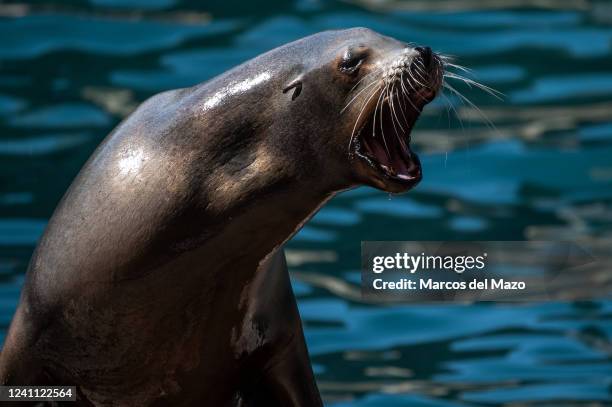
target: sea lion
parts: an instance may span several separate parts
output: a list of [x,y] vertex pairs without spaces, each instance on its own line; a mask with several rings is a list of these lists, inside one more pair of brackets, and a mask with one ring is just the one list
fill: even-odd
[[322,406],[311,369],[297,309],[282,256],[282,245],[328,200],[339,191],[365,184],[390,192],[403,192],[415,186],[422,177],[418,159],[408,146],[410,131],[424,105],[433,99],[441,86],[443,63],[429,48],[414,48],[405,43],[363,28],[318,33],[265,53],[209,81],[193,87],[165,92],[148,99],[104,140],[84,166],[57,207],[31,259],[20,301],[0,358],[0,383],[11,385],[78,385],[78,405],[269,406]]

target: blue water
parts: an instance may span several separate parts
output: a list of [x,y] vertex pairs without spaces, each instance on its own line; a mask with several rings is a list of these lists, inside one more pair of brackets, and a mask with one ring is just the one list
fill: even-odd
[[550,0],[538,7],[508,8],[520,2],[412,1],[348,1],[239,2],[231,0],[208,6],[172,0],[106,0],[49,2],[44,0],[0,5],[0,337],[1,343],[16,305],[27,262],[50,214],[77,171],[104,136],[136,105],[155,92],[199,83],[275,46],[321,30],[363,25],[406,41],[429,45],[475,70],[473,76],[505,94],[503,101],[457,84],[490,121],[449,94],[427,107],[412,138],[423,162],[425,179],[417,189],[406,196],[392,196],[363,187],[340,195],[319,212],[288,245],[288,257],[318,383],[328,406],[600,406],[612,404],[612,302],[600,299],[571,303],[378,306],[363,303],[358,295],[360,240],[476,240],[569,239],[612,248],[612,2]]

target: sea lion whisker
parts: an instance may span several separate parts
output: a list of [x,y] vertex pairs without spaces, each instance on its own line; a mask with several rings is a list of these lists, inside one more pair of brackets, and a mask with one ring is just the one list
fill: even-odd
[[438,59],[436,59],[437,63],[436,70],[436,77],[440,79],[437,80],[442,81],[444,77],[445,69],[444,63],[442,60]]
[[386,84],[385,82],[384,86],[378,96],[373,115],[373,130],[372,134],[374,138],[376,136],[375,132],[376,128],[375,129],[376,125],[377,112],[383,96],[386,88]]
[[427,89],[432,89],[433,87],[429,82],[427,78],[424,77],[422,73],[419,70],[415,70],[414,74],[418,76],[419,79],[426,83],[428,84],[422,86]]
[[[449,125],[450,123],[450,110],[452,110],[453,111],[455,116],[459,121],[460,127],[461,125],[462,130],[464,130],[463,121],[462,119],[450,98],[443,93],[445,92],[441,92],[442,96],[443,96],[447,103],[448,108],[447,109],[447,113],[449,121]],[[446,88],[444,85],[442,87]]]
[[480,108],[479,108],[469,99],[445,81],[444,86],[452,92],[456,94],[457,96],[471,107],[474,108],[485,121],[490,128],[495,131],[498,132],[496,127],[489,119]]
[[373,85],[377,84],[378,81],[373,81],[358,92],[345,106],[340,112],[341,115],[358,97],[365,91]]
[[[414,71],[413,73],[412,70],[409,70],[408,72],[413,81],[417,83],[419,85],[426,88],[427,86],[419,81],[418,81],[414,75]],[[415,90],[416,92],[416,89]]]
[[401,140],[401,138],[396,125],[396,119],[403,133],[403,128],[401,124],[397,118],[395,111],[395,105],[393,100],[395,96],[394,97],[394,93],[395,81],[388,90],[387,94],[388,106],[391,113],[391,122],[394,129],[395,134],[398,140]]
[[[413,83],[414,79],[410,70],[407,70],[407,73],[409,77],[408,81],[406,81],[406,82],[415,93],[417,90]],[[410,91],[407,92],[410,93]]]
[[[394,88],[397,88],[396,93],[396,99],[398,99],[394,102],[399,106],[399,110],[401,114],[404,119],[406,122],[406,118],[404,113],[405,105],[403,102],[403,93],[401,89],[401,82],[398,84],[394,85]],[[398,115],[396,114],[397,121],[401,128],[404,133],[408,130],[404,128],[404,126],[401,126],[401,121]]]
[[403,72],[400,77],[400,88],[402,93],[402,97],[398,97],[398,102],[400,105],[400,113],[401,113],[404,120],[404,124],[409,128],[410,127],[410,123],[405,113],[406,107],[406,103],[405,99],[408,99],[410,96],[405,87],[403,83]]
[[404,100],[405,99],[410,97],[409,93],[405,87],[404,82],[404,73],[403,70],[400,74],[398,101],[398,102],[400,106],[400,113],[401,113],[404,120],[405,125],[409,128],[409,122],[404,112],[406,108],[406,104]]
[[351,88],[350,92],[351,92],[357,87],[366,79],[371,77],[375,74],[381,71],[382,67],[377,67],[376,69],[372,71],[367,74],[362,78]]
[[[420,110],[413,102],[410,97],[410,94],[408,90],[405,98],[415,110],[415,111],[419,112]],[[409,79],[408,81],[408,83],[415,93],[417,90],[413,85]],[[412,76],[409,69],[408,72],[407,70],[408,74],[412,77]],[[402,81],[402,83],[404,82],[406,81]]]
[[[380,121],[379,125],[381,130],[381,137],[386,151],[389,158],[391,157],[390,151],[387,144],[386,139],[384,132],[383,121],[383,107],[384,96],[388,86],[388,83],[385,83],[385,89],[380,93],[374,113],[374,120],[373,125],[375,128],[376,120],[376,116],[377,110],[379,113],[379,117]],[[378,111],[379,106],[381,111]]]
[[[414,81],[421,86],[425,88],[429,87],[427,86],[416,79],[415,75],[414,77],[413,67],[414,67],[416,71],[417,67],[417,66],[415,62],[413,61],[410,66],[408,70],[407,69],[408,73],[412,79]],[[413,88],[416,92],[418,90],[413,87]]]
[[378,81],[378,78],[375,78],[376,75],[382,71],[382,67],[377,67],[377,68],[368,73],[353,86],[350,91],[351,92],[361,84],[364,80],[373,78],[372,82],[370,84]]
[[[392,119],[394,116],[396,120],[398,125],[402,131],[402,132],[406,132],[405,131],[396,113],[395,105],[394,101],[395,97],[395,90],[396,83],[394,82],[392,86],[390,94],[391,94],[390,103],[390,104],[392,108]],[[399,97],[398,100],[400,99]]]
[[[397,119],[397,123],[400,128],[401,128],[402,132],[403,133],[407,133],[406,132],[401,124],[401,122],[395,111],[395,105],[392,98],[391,100],[391,104],[393,116],[392,117],[392,121],[393,123],[393,118],[394,116],[396,121]],[[406,151],[407,147],[404,141],[400,135],[397,131],[397,129],[394,124],[394,128],[396,132],[396,136],[402,148]],[[392,87],[392,91],[391,93],[393,98],[395,97],[395,93],[394,88],[395,90],[396,83],[393,83]],[[401,97],[397,94],[398,103],[400,103]],[[400,111],[402,111],[401,104],[400,106]]]
[[405,86],[404,81],[404,70],[402,70],[402,71],[400,74],[400,88],[402,92],[403,96],[408,97],[409,95],[409,93]]
[[377,111],[381,96],[384,92],[384,87],[379,93],[375,106],[373,114],[372,127],[372,137],[376,139],[376,125]]
[[[450,120],[451,122],[450,115],[451,103],[449,99],[444,93],[445,92],[441,92],[442,97],[445,99],[446,108],[448,125],[450,126]],[[461,119],[457,116],[459,119],[460,121]]]
[[349,140],[349,151],[355,136],[355,133],[361,117],[365,111],[366,108],[370,101],[375,95],[382,85],[382,83],[378,82],[378,87],[374,88],[367,98],[365,98],[360,111],[355,121],[355,124],[352,131],[351,136]]
[[488,86],[466,77],[457,74],[452,72],[447,72],[443,73],[445,78],[449,78],[456,79],[462,81],[468,85],[468,87],[472,85],[482,90],[486,93],[502,101],[505,95],[501,92],[494,89]]
[[[370,87],[375,84],[379,83],[379,79],[374,79],[373,81],[368,84],[355,95],[352,98],[344,107],[345,108],[341,109],[340,114],[342,114],[360,95],[362,93]],[[378,68],[373,71],[369,73],[360,80],[357,84],[352,87],[351,91],[362,81],[368,77],[370,77],[377,73],[381,71],[381,68]]]
[[410,100],[410,91],[406,86],[406,82],[408,82],[408,83],[413,91],[417,91],[416,90],[409,80],[408,81],[405,81],[403,76],[405,72],[403,71],[400,76],[401,80],[401,85],[406,99]]
[[413,73],[419,77],[423,82],[427,82],[426,75],[427,75],[424,69],[423,69],[419,66],[419,62],[416,62],[414,68],[415,68]]
[[391,114],[391,123],[394,129],[396,136],[398,133],[397,128],[395,124],[395,121],[393,115],[394,111],[393,108],[392,91],[394,84],[393,82],[390,86],[387,86],[386,90],[386,94],[387,106]]
[[[447,86],[450,86],[445,79],[445,75],[449,71],[444,69],[448,66],[454,66],[454,64],[449,61],[454,61],[455,57],[452,56],[439,54],[439,59],[441,62],[442,67],[438,68],[442,71],[443,75],[441,76],[443,89],[452,90]],[[462,131],[465,131],[463,121],[457,109],[451,99],[442,92],[443,96],[447,102],[448,109],[446,114],[449,114],[451,109],[453,111],[455,116],[458,120]],[[450,122],[450,115],[449,117],[449,124]]]
[[427,71],[425,67],[424,62],[420,59],[416,59],[414,62],[415,67],[417,71],[422,71],[425,75]]
[[415,72],[423,82],[427,83],[426,88],[431,89],[434,87],[430,80],[429,81],[429,76],[425,67],[422,61],[418,60],[415,64]]
[[448,62],[444,62],[445,67],[446,66],[451,67],[458,69],[467,73],[473,73],[473,70],[464,66],[461,65]]
[[349,149],[354,139],[357,128],[358,125],[362,116],[365,111],[367,106],[375,95],[379,92],[382,86],[382,82],[376,82],[377,86],[372,89],[368,96],[364,98],[360,111],[356,118],[349,142]]

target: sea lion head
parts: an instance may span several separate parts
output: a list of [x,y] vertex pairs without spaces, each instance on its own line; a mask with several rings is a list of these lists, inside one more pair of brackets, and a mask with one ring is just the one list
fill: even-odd
[[411,131],[424,106],[436,96],[442,85],[444,62],[427,46],[414,46],[364,28],[319,33],[300,42],[310,48],[305,54],[313,54],[312,47],[316,48],[317,60],[304,58],[302,72],[287,82],[283,90],[287,95],[288,103],[298,103],[304,99],[311,108],[301,111],[301,117],[313,115],[302,123],[316,123],[316,128],[327,131],[309,131],[311,144],[317,145],[324,168],[333,168],[335,175],[341,174],[351,186],[365,184],[393,193],[402,192],[414,187],[421,179],[422,173],[418,156],[410,149],[410,137]]

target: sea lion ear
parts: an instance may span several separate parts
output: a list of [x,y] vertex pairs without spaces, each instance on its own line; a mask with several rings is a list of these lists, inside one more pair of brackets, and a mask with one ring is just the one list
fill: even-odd
[[294,89],[292,96],[292,100],[294,100],[300,95],[302,88],[302,76],[300,75],[289,83],[283,90],[283,93],[287,93],[289,90]]

